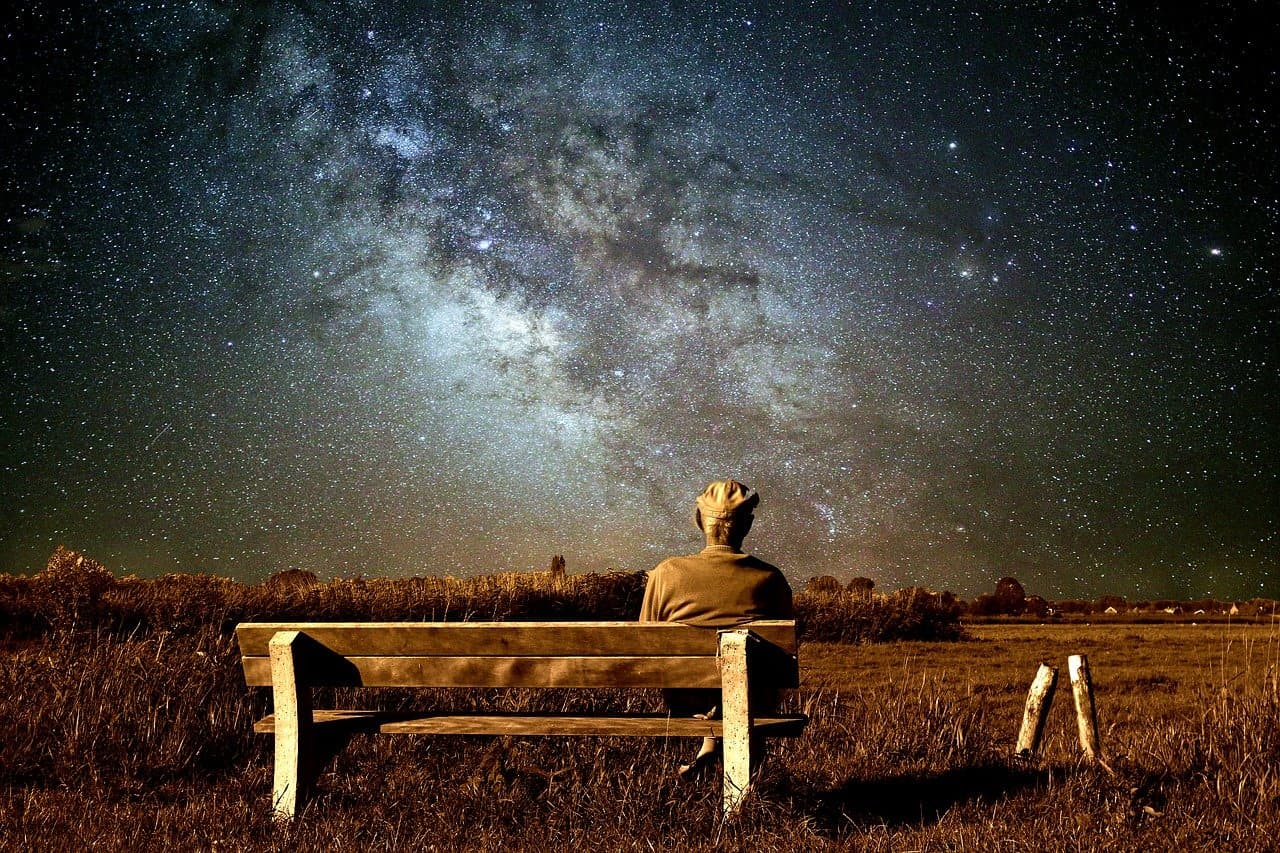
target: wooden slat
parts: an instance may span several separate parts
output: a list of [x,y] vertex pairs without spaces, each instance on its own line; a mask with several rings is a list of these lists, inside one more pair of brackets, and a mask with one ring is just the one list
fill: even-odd
[[[236,628],[242,656],[266,656],[269,639],[278,631],[297,630],[338,654],[374,657],[388,655],[500,656],[535,655],[673,656],[717,654],[716,630],[669,623],[608,622],[462,622],[454,623],[371,622],[365,623],[242,623]],[[793,656],[797,649],[795,622],[788,620],[750,622],[745,627]]]
[[[299,679],[312,686],[429,687],[714,687],[720,686],[719,661],[713,657],[377,657],[326,655],[322,649],[307,656],[299,665]],[[270,658],[248,657],[242,659],[247,685],[266,686],[271,684]]]
[[[345,710],[315,711],[316,730],[331,726],[364,731],[397,734],[511,735],[522,736],[560,735],[583,736],[653,736],[690,737],[720,736],[723,730],[721,721],[669,717],[665,715],[628,716],[593,716],[514,714],[433,715],[412,713]],[[808,719],[800,715],[780,716],[755,718],[753,729],[758,733],[776,736],[795,736],[800,734]],[[255,723],[254,730],[260,733],[272,733],[275,729],[274,714]]]

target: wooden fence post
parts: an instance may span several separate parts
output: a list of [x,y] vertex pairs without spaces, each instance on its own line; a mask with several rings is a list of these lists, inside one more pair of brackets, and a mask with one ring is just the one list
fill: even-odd
[[1032,683],[1028,694],[1015,750],[1016,755],[1026,758],[1032,757],[1038,750],[1057,684],[1058,670],[1042,662]]
[[726,819],[734,814],[749,792],[751,768],[751,712],[749,694],[747,661],[749,630],[740,629],[720,632],[719,643],[722,688],[723,764],[723,814]]
[[1073,655],[1068,658],[1068,665],[1076,713],[1078,733],[1081,747],[1087,759],[1101,761],[1101,752],[1097,729],[1097,717],[1087,656],[1083,655]]

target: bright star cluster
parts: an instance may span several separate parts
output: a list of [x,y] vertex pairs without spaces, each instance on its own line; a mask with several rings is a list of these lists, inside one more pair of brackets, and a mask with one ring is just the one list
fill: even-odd
[[538,568],[564,553],[571,571],[641,568],[698,546],[691,501],[708,479],[736,476],[763,495],[750,549],[781,566],[796,584],[818,573],[979,593],[1010,573],[1041,595],[1278,595],[1276,402],[1277,86],[1269,29],[1241,4],[1174,15],[1085,2],[1005,7],[964,4],[275,3],[255,6],[208,1],[27,6],[5,25],[0,289],[5,378],[0,387],[0,570],[31,571],[61,542],[125,572],[207,571],[254,579],[294,566],[328,575],[486,572]]

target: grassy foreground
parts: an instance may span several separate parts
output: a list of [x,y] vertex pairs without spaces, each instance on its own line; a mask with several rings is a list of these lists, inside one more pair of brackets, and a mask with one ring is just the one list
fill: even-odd
[[[26,634],[10,621],[0,677],[0,848],[16,850],[102,849],[281,850],[625,849],[878,850],[1275,850],[1280,829],[1280,640],[1274,627],[1128,626],[1122,630],[1064,626],[980,626],[968,642],[915,641],[867,645],[807,642],[801,649],[803,686],[788,701],[813,717],[804,737],[776,742],[753,799],[739,821],[720,823],[718,780],[681,785],[672,771],[692,745],[644,739],[514,739],[360,736],[332,763],[302,820],[279,827],[267,815],[271,771],[269,738],[251,734],[251,721],[267,711],[268,691],[244,687],[234,640],[219,620],[210,624],[50,626]],[[1087,653],[1093,666],[1104,749],[1117,775],[1077,763],[1067,685],[1060,685],[1042,758],[1028,765],[1008,757],[1027,687],[1040,658],[1063,665],[1068,653]],[[365,691],[316,701],[453,707],[657,709],[658,696],[636,691]],[[283,608],[298,591],[274,591]]]

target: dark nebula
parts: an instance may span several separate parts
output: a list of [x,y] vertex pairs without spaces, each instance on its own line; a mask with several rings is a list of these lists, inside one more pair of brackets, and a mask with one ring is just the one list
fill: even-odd
[[1009,573],[1040,594],[1277,596],[1277,369],[1277,29],[1258,3],[1223,4],[1188,16],[1109,4],[462,4],[167,2],[21,6],[0,43],[3,222],[0,228],[0,322],[5,366],[0,402],[0,570],[32,571],[60,541],[125,572],[208,571],[252,579],[294,565],[328,574],[468,573],[539,567],[563,552],[571,569],[650,568],[661,557],[696,547],[691,500],[708,479],[736,476],[763,494],[751,549],[783,567],[795,583],[821,573],[977,593]]

